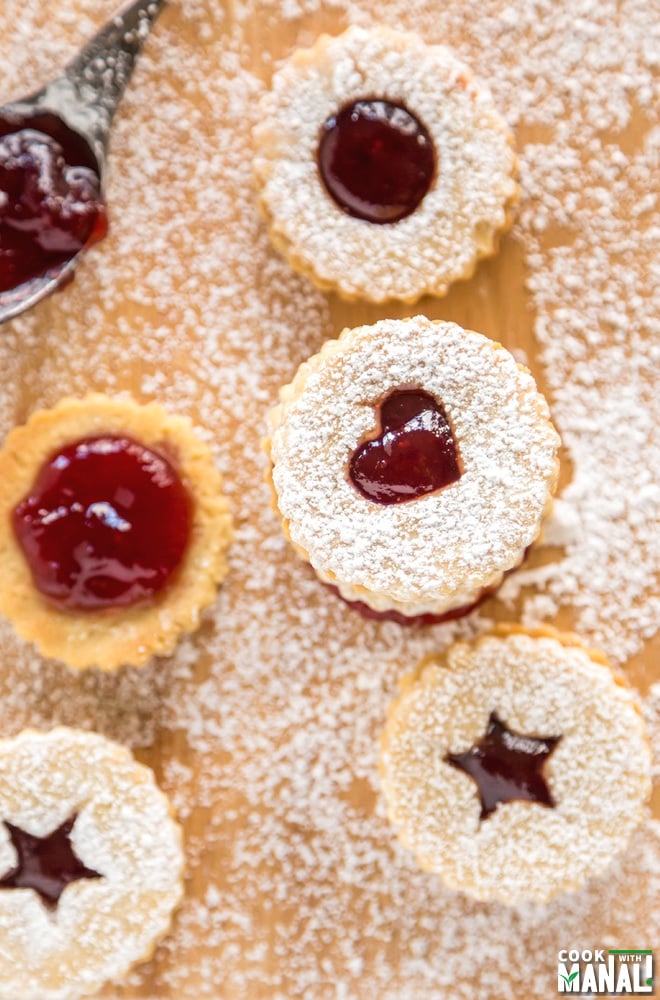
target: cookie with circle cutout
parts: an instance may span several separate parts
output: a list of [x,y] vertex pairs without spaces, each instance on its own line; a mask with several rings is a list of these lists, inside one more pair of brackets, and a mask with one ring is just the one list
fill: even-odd
[[133,965],[150,957],[158,941],[169,931],[173,911],[183,897],[183,857],[180,828],[172,817],[170,804],[157,786],[151,769],[137,763],[126,749],[97,734],[60,727],[47,733],[26,730],[13,739],[0,740],[0,1000],[67,1000],[96,992],[106,980],[123,978]]
[[255,174],[260,203],[273,242],[295,268],[309,277],[322,289],[338,291],[344,298],[382,302],[391,298],[414,302],[425,294],[444,295],[453,281],[470,277],[478,260],[496,252],[500,235],[511,227],[513,207],[518,199],[517,164],[510,131],[496,109],[490,93],[447,46],[426,44],[416,35],[379,28],[352,27],[338,37],[321,36],[312,48],[297,50],[275,74],[270,92],[263,98],[256,134]]
[[529,373],[500,345],[454,324],[417,317],[347,330],[300,367],[291,384],[281,389],[281,402],[269,415],[269,436],[265,444],[271,460],[270,477],[285,533],[323,581],[335,587],[343,598],[404,621],[463,613],[500,583],[505,573],[520,564],[550,508],[558,474],[558,436],[550,420],[548,406]]
[[414,853],[421,868],[439,874],[446,884],[483,900],[500,900],[511,905],[524,900],[546,901],[561,891],[578,889],[588,878],[602,873],[626,845],[643,816],[650,791],[650,751],[637,698],[624,679],[608,667],[604,655],[581,646],[575,636],[565,636],[548,629],[503,628],[472,643],[456,643],[443,655],[426,657],[416,672],[401,679],[399,697],[390,705],[381,747],[381,780],[389,815],[402,843]]
[[93,394],[80,400],[66,398],[53,409],[35,412],[26,424],[11,431],[0,454],[0,558],[4,574],[0,608],[23,638],[33,641],[44,655],[57,657],[76,669],[96,665],[108,671],[122,664],[141,665],[152,655],[170,653],[181,635],[198,627],[201,610],[212,602],[227,571],[226,552],[232,536],[230,512],[210,450],[186,418],[170,415],[157,404],[139,405],[132,401]]

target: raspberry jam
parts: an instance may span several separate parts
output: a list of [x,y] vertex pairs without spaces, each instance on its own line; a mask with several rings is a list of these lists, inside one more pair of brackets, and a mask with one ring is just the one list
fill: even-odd
[[[440,614],[424,613],[417,615],[406,615],[394,609],[378,611],[363,601],[355,600],[349,600],[343,597],[337,587],[331,584],[323,584],[347,605],[368,620],[393,622],[400,625],[416,627],[424,627],[439,624],[443,624],[466,616],[479,607],[489,598],[496,594],[500,584],[483,588],[476,599],[469,604],[456,607]],[[526,560],[531,550],[529,545],[525,550],[521,563],[503,573],[504,578],[515,572]]]
[[97,879],[102,877],[99,873],[87,868],[76,855],[70,837],[77,816],[76,814],[46,837],[37,837],[7,822],[4,823],[17,856],[17,865],[0,880],[0,889],[29,888],[37,892],[46,906],[52,910],[56,907],[62,893],[68,884],[83,879]]
[[373,439],[363,442],[354,453],[349,464],[349,476],[356,489],[367,499],[385,505],[397,504],[419,498],[457,482],[461,475],[459,455],[449,422],[441,405],[428,393],[414,388],[393,391],[380,405],[381,433]]
[[0,295],[66,264],[85,247],[101,239],[107,233],[107,221],[97,165],[88,145],[53,114],[40,114],[21,121],[0,117]]
[[424,125],[405,107],[378,99],[362,99],[344,107],[323,124],[318,149],[318,163],[323,182],[329,194],[347,214],[376,224],[395,223],[414,212],[431,187],[436,171],[436,157],[433,143]]
[[560,736],[538,736],[520,735],[512,731],[492,712],[490,716],[487,731],[480,741],[467,751],[460,754],[448,754],[446,761],[471,776],[476,782],[481,802],[481,820],[485,819],[494,812],[499,804],[517,800],[525,800],[549,807],[556,806],[543,774],[544,765],[560,741]]
[[13,529],[29,565],[38,591],[59,608],[80,611],[130,606],[152,599],[168,584],[181,563],[189,541],[192,519],[192,500],[172,465],[160,454],[127,437],[102,436],[80,440],[58,451],[43,466],[30,493],[13,510]]

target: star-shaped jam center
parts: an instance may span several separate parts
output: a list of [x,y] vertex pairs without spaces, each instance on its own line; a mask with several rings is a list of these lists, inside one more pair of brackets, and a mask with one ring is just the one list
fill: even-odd
[[450,752],[445,759],[448,763],[471,776],[476,782],[481,802],[481,821],[492,814],[499,804],[517,800],[525,800],[553,808],[555,803],[543,773],[545,763],[559,743],[561,736],[547,736],[521,735],[512,731],[492,712],[490,716],[486,734],[466,752],[455,754]]
[[5,821],[4,825],[9,834],[11,842],[17,854],[17,865],[0,879],[0,889],[29,888],[37,892],[47,908],[55,909],[62,893],[68,884],[83,879],[96,879],[102,877],[99,873],[87,868],[77,856],[71,842],[70,835],[77,818],[76,813],[46,837],[35,836]]

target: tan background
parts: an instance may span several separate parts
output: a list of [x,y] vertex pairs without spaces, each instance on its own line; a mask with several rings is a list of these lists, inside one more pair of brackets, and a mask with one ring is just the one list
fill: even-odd
[[[106,997],[235,1000],[372,1000],[496,1000],[554,996],[557,949],[576,946],[651,947],[659,941],[660,844],[656,826],[644,828],[616,870],[576,896],[514,911],[472,903],[418,872],[388,830],[378,797],[375,744],[398,675],[456,634],[484,630],[492,620],[550,620],[604,646],[645,696],[658,675],[658,640],[644,643],[656,581],[649,566],[629,617],[589,593],[590,577],[578,552],[546,547],[533,554],[531,566],[565,566],[546,605],[524,603],[548,589],[539,577],[510,604],[491,599],[467,625],[416,632],[364,623],[332,598],[280,542],[276,522],[268,510],[259,443],[265,411],[302,360],[345,326],[415,312],[410,307],[349,305],[314,291],[271,251],[254,210],[250,170],[250,127],[273,62],[320,32],[375,17],[368,3],[229,3],[194,0],[167,9],[150,41],[116,124],[108,182],[111,234],[87,259],[73,287],[4,330],[0,350],[2,431],[65,394],[96,389],[158,399],[206,427],[226,479],[238,528],[230,578],[201,631],[166,662],[111,677],[73,675],[57,664],[44,664],[3,625],[0,724],[6,732],[56,722],[93,727],[129,744],[157,770],[185,825],[189,862],[188,894],[172,935],[149,963]],[[617,197],[596,206],[592,140],[634,161],[658,119],[644,86],[653,60],[644,54],[653,4],[587,4],[585,21],[574,25],[569,5],[549,4],[535,21],[526,2],[437,3],[383,3],[383,21],[425,32],[429,40],[450,42],[491,84],[504,112],[515,127],[524,184],[520,221],[495,258],[443,300],[420,302],[418,310],[480,331],[524,355],[551,403],[561,432],[579,448],[584,428],[562,391],[578,372],[575,354],[562,355],[561,297],[552,286],[529,288],[529,276],[549,274],[557,248],[570,249],[579,280],[571,301],[590,321],[613,273],[622,266],[645,296],[658,293],[652,270],[651,214],[633,216],[630,206],[649,184],[650,167],[617,175]],[[110,0],[0,0],[0,98],[17,96],[52,76],[113,8]],[[621,348],[619,377],[635,408],[652,403],[653,369],[636,370],[637,329]],[[632,232],[637,253],[610,245],[599,271],[604,291],[598,293],[584,276],[605,204],[605,233]],[[590,89],[584,54],[574,59],[578,94],[572,98],[563,60],[573,37],[614,56]],[[583,358],[594,372],[616,338],[605,322]],[[624,98],[604,74],[619,80],[624,62],[630,76],[627,121],[611,122]],[[632,554],[613,542],[609,570],[614,591]],[[557,322],[555,345],[536,340],[540,322]],[[570,195],[576,199],[575,222],[551,214]],[[658,695],[647,702],[655,740],[660,724]],[[572,455],[563,450],[562,491],[574,475]],[[632,324],[639,307],[632,297],[619,305]],[[537,205],[551,213],[546,229],[538,226]],[[572,151],[563,170],[560,152],[564,145]]]

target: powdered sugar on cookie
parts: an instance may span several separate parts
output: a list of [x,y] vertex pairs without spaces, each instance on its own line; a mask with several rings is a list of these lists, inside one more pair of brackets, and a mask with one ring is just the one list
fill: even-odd
[[92,880],[78,880],[66,886],[54,910],[48,911],[34,889],[0,887],[0,997],[7,1000],[66,1000],[74,989],[76,996],[95,992],[105,980],[123,975],[137,961],[148,958],[159,938],[168,930],[173,909],[181,899],[183,861],[180,830],[171,817],[168,801],[156,786],[152,772],[134,761],[130,752],[98,735],[61,727],[45,734],[25,730],[16,740],[0,740],[0,874],[4,874],[16,865],[16,852],[10,843],[5,821],[41,839],[75,816],[71,837],[72,848],[86,867],[102,875]]
[[[451,647],[444,658],[431,658],[422,664],[419,675],[405,678],[400,696],[390,708],[383,738],[381,767],[389,814],[404,844],[414,852],[422,868],[439,873],[448,884],[484,899],[498,899],[510,904],[525,899],[546,900],[560,891],[581,886],[590,876],[603,870],[625,846],[642,817],[650,789],[650,751],[633,693],[616,682],[609,668],[593,661],[586,650],[550,637],[515,634],[505,637],[486,636],[473,645],[462,643]],[[483,738],[492,712],[511,730],[520,735],[553,734],[558,743],[542,767],[554,806],[518,800],[510,789],[516,778],[510,776],[506,787],[513,800],[500,802],[489,816],[480,818],[480,803],[474,779],[450,764],[446,756],[467,750]],[[490,776],[498,774],[496,762],[487,767]]]
[[[499,582],[503,572],[516,565],[537,535],[556,483],[558,437],[550,422],[548,409],[532,378],[509,353],[482,336],[448,323],[433,323],[423,317],[348,330],[307,363],[282,394],[282,404],[271,413],[269,448],[278,507],[293,543],[304,553],[322,578],[367,594],[366,600],[382,597],[392,606],[405,605],[410,614],[444,610],[474,601],[481,589]],[[348,463],[361,441],[375,430],[377,404],[394,390],[412,386],[424,389],[444,408],[452,427],[463,469],[458,481],[434,493],[403,504],[383,506],[360,495],[348,477]]]
[[[381,302],[393,298],[413,302],[425,294],[443,295],[451,282],[471,276],[477,260],[496,251],[498,234],[511,226],[511,208],[517,198],[516,163],[511,134],[495,108],[488,89],[474,80],[470,71],[447,46],[426,46],[420,37],[380,27],[370,30],[354,27],[337,38],[322,36],[311,50],[300,50],[274,76],[272,92],[262,101],[260,122],[255,132],[257,147],[255,166],[261,204],[274,241],[294,265],[323,288],[338,290],[345,297]],[[317,150],[323,122],[354,100],[381,98],[407,108],[424,124],[434,145],[438,172],[431,188],[413,214],[395,224],[373,225],[345,214],[325,190],[319,174]]]
[[[1,621],[0,717],[5,734],[57,722],[99,730],[136,747],[162,770],[162,783],[185,818],[190,885],[175,927],[155,962],[134,973],[123,989],[130,998],[172,995],[182,1000],[298,1000],[459,1000],[548,997],[556,991],[556,952],[575,945],[629,948],[660,940],[660,824],[644,823],[615,867],[577,893],[516,909],[471,901],[421,870],[392,834],[377,787],[377,738],[400,673],[457,637],[472,638],[507,613],[536,622],[562,616],[586,639],[603,647],[645,693],[655,670],[653,654],[639,655],[658,624],[658,503],[649,481],[660,466],[657,335],[660,304],[654,270],[660,107],[658,12],[647,0],[433,2],[429,0],[248,0],[229,9],[215,0],[172,0],[151,37],[115,122],[108,178],[110,236],[88,254],[72,287],[1,331],[1,432],[67,393],[126,391],[192,417],[211,440],[238,523],[230,574],[202,628],[167,660],[111,675],[73,673],[39,657]],[[335,300],[318,292],[272,249],[254,205],[252,132],[274,63],[327,31],[385,22],[454,48],[491,88],[497,106],[514,130],[522,168],[522,213],[500,255],[446,300],[424,302],[423,312],[485,331],[512,349],[529,326],[537,331],[525,341],[529,362],[573,462],[573,486],[564,490],[559,539],[568,547],[545,551],[545,565],[512,573],[511,610],[499,598],[459,624],[412,632],[391,624],[366,623],[330,596],[285,542],[262,481],[264,417],[302,361],[348,324],[373,323],[394,311],[354,305],[349,318]],[[3,47],[0,95],[6,101],[53,77],[116,5],[116,0],[24,0],[0,6]],[[655,748],[660,747],[658,691],[649,700],[648,723]],[[507,278],[523,260],[530,289]]]

